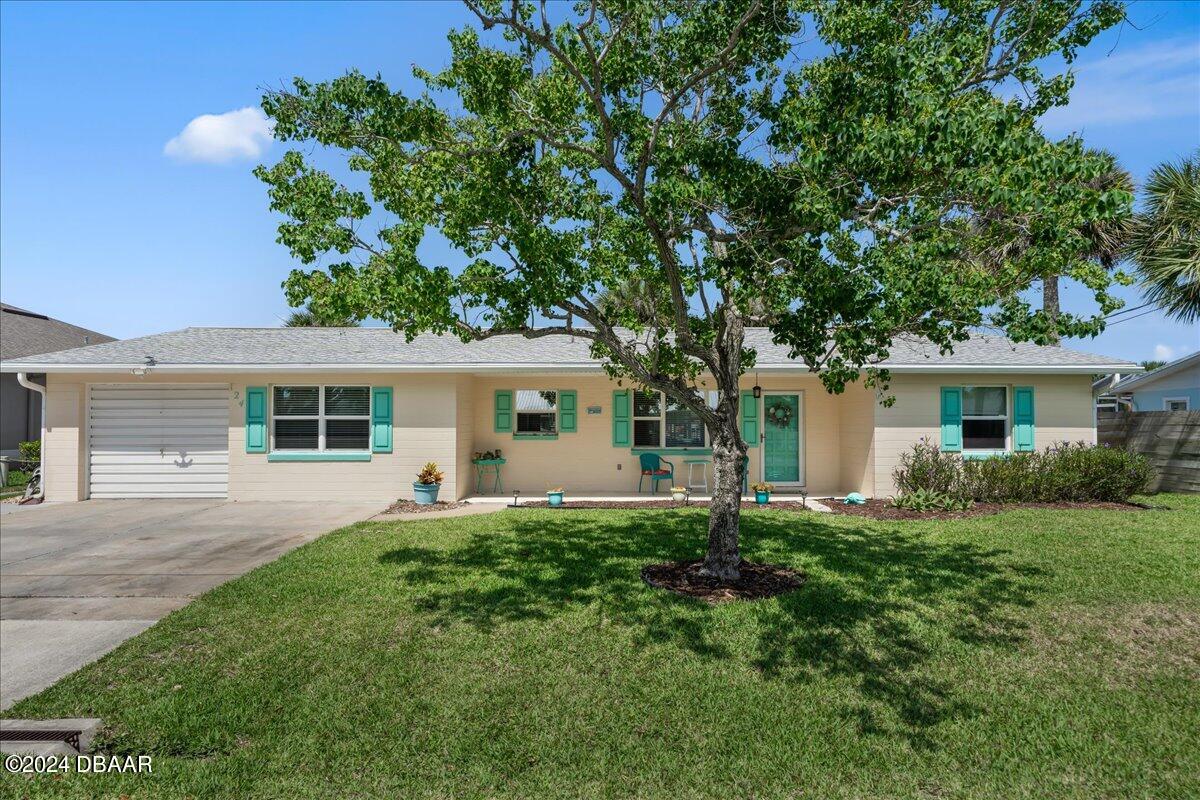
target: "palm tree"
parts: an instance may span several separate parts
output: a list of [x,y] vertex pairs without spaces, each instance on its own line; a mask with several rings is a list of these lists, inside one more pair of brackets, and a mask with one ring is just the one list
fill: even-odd
[[[1126,215],[1117,218],[1085,224],[1079,231],[1087,242],[1086,258],[1101,265],[1108,270],[1113,269],[1121,258],[1133,228],[1133,220]],[[1088,153],[1104,162],[1104,170],[1094,179],[1084,182],[1080,187],[1100,191],[1121,190],[1131,195],[1135,192],[1134,182],[1130,174],[1121,167],[1115,155],[1105,150],[1093,149]],[[1055,271],[1042,275],[1042,310],[1048,321],[1048,338],[1051,344],[1058,344],[1061,338],[1056,327],[1061,311],[1059,292],[1060,275]],[[1027,237],[1016,237],[983,252],[978,256],[984,264],[996,264],[1018,257],[1028,250],[1031,244]],[[984,214],[984,222],[991,215]]]
[[1200,150],[1193,155],[1178,162],[1161,164],[1151,172],[1144,189],[1144,210],[1136,215],[1134,229],[1128,248],[1129,255],[1138,267],[1143,293],[1149,302],[1160,307],[1168,316],[1188,324],[1200,318]]
[[335,318],[322,317],[307,307],[292,312],[284,322],[284,327],[359,327],[362,323],[349,317]]
[[[1085,224],[1079,231],[1088,243],[1086,255],[1088,260],[1097,262],[1107,270],[1112,270],[1121,258],[1133,229],[1133,220],[1126,215],[1117,218]],[[1114,190],[1120,190],[1132,195],[1136,189],[1131,175],[1120,166],[1116,156],[1107,150],[1091,150],[1091,154],[1102,159],[1106,162],[1105,170],[1094,179],[1083,184],[1086,188],[1102,192]],[[1050,322],[1050,338],[1053,345],[1061,341],[1055,325],[1061,311],[1059,296],[1059,274],[1048,274],[1043,277],[1043,310]]]

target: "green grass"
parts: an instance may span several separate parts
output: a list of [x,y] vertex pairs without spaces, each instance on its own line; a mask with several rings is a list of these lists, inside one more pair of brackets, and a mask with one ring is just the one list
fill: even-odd
[[1170,510],[1132,512],[1019,510],[988,517],[943,522],[875,523],[849,517],[754,510],[743,515],[744,556],[801,567],[810,578],[801,591],[768,601],[711,607],[645,587],[637,575],[645,563],[700,555],[706,516],[694,510],[606,512],[525,510],[451,519],[361,524],[337,531],[201,598],[99,661],[11,709],[7,716],[100,716],[108,726],[103,745],[112,752],[155,756],[152,776],[3,778],[3,795],[173,797],[957,797],[1184,798],[1200,791],[1200,497],[1155,497]]

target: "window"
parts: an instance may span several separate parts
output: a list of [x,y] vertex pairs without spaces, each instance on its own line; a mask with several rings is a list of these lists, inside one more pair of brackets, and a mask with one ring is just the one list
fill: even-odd
[[[706,432],[704,424],[696,413],[656,391],[636,391],[634,395],[634,447],[671,448],[704,447],[706,442]],[[716,391],[710,391],[707,396],[710,406],[716,406]]]
[[366,386],[275,386],[273,390],[272,425],[272,450],[345,451],[365,451],[369,449],[370,427],[370,388]]
[[1190,402],[1188,397],[1167,397],[1163,399],[1163,409],[1166,411],[1186,411],[1190,410]]
[[962,445],[964,450],[1007,450],[1008,401],[1006,387],[976,387],[966,386],[962,392]]
[[515,433],[519,435],[553,435],[557,433],[557,392],[552,390],[519,390],[515,392],[516,429]]

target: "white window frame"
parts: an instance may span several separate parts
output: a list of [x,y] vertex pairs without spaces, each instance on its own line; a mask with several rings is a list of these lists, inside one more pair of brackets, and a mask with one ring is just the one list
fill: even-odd
[[[544,437],[549,438],[558,436],[560,395],[561,391],[557,389],[515,389],[513,393],[512,405],[513,409],[513,435],[520,437]],[[518,399],[520,392],[534,392],[540,396],[543,392],[553,392],[555,396],[555,403],[553,408],[549,410],[533,410],[529,409],[521,410],[519,406]],[[548,432],[538,431],[521,431],[520,426],[520,418],[521,414],[533,414],[542,415],[549,414],[553,417],[554,429]]]
[[[343,453],[371,453],[371,428],[373,393],[369,385],[355,384],[286,384],[273,384],[268,387],[271,399],[270,428],[270,451],[284,453],[313,453],[320,452]],[[318,420],[318,448],[314,450],[310,449],[277,449],[274,423],[277,418],[287,420]],[[326,447],[326,424],[327,420],[367,420],[367,444],[365,448],[358,449],[337,448],[329,451]],[[318,415],[276,415],[274,406],[275,388],[316,388],[318,393]],[[325,388],[366,388],[368,399],[367,413],[363,415],[325,415]]]
[[[1174,397],[1164,397],[1162,400],[1164,411],[1179,410],[1190,411],[1190,398],[1186,396],[1178,396]],[[1185,405],[1183,409],[1171,409],[1170,404],[1174,402],[1181,402]]]
[[[666,419],[668,400],[664,392],[656,390],[634,390],[634,395],[632,399],[631,418],[634,424],[631,433],[633,437],[633,448],[638,449],[648,449],[682,451],[706,448],[711,447],[710,436],[707,426],[703,426],[703,443],[699,445],[667,446],[665,442],[667,423]],[[636,444],[636,422],[657,420],[659,424],[658,445]],[[648,394],[653,393],[659,395],[659,415],[643,416],[636,415],[636,396],[640,393]],[[717,391],[713,390],[706,390],[705,394],[710,407],[715,407]]]
[[[964,394],[967,389],[996,388],[1002,388],[1005,392],[1005,415],[967,415],[965,408],[965,396],[962,402],[963,410],[960,419],[960,434],[962,442],[962,452],[969,453],[1012,452],[1012,410],[1013,394],[1011,386],[1003,384],[969,384],[960,387]],[[965,424],[968,418],[974,420],[1004,420],[1004,447],[1000,450],[993,448],[967,448],[966,440]]]

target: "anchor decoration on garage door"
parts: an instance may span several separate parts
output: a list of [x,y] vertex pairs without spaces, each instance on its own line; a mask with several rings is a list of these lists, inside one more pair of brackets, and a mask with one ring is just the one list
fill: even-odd
[[191,467],[195,460],[189,457],[186,450],[179,450],[179,459],[172,463],[176,466],[182,468]]

